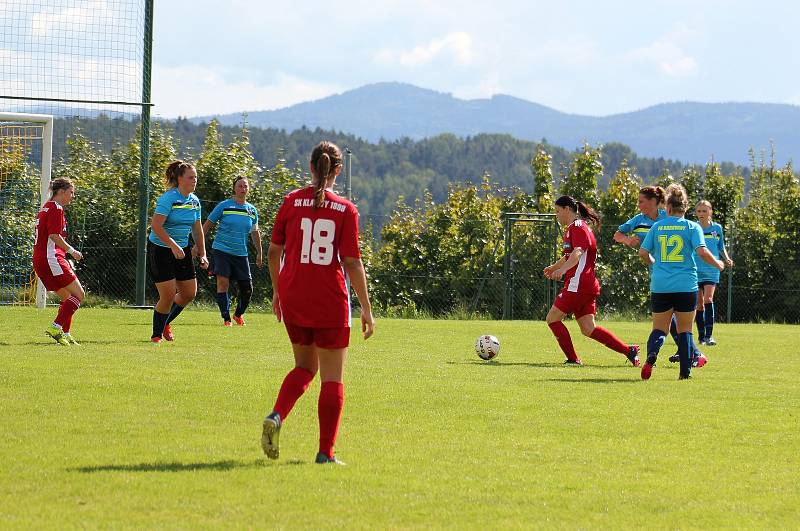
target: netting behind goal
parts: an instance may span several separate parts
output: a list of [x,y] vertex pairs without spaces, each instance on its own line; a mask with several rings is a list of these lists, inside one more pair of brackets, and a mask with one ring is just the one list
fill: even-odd
[[48,122],[34,122],[21,117],[0,114],[0,213],[0,304],[29,304],[36,301],[37,283],[32,268],[32,257],[36,215],[42,200],[42,192],[49,182],[49,149],[45,149],[45,138],[50,142]]

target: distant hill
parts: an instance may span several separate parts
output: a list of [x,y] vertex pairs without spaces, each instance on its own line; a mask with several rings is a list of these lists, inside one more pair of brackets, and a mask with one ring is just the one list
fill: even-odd
[[[748,164],[748,149],[769,150],[771,140],[775,143],[780,164],[800,154],[800,107],[792,105],[753,103],[665,103],[634,112],[601,117],[567,114],[536,103],[505,95],[496,95],[489,99],[461,100],[451,95],[400,83],[377,83],[325,98],[271,111],[247,111],[247,124],[257,127],[297,130],[303,126],[346,132],[374,142],[380,139],[395,140],[404,137],[420,139],[448,132],[464,137],[485,133],[506,133],[520,139],[536,141],[546,138],[549,143],[571,149],[581,145],[584,139],[592,143],[620,142],[628,145],[641,156],[670,158],[692,163],[706,163],[711,157],[740,164]],[[243,120],[240,113],[217,116],[223,125],[238,125]],[[192,118],[195,123],[208,121],[212,116]]]

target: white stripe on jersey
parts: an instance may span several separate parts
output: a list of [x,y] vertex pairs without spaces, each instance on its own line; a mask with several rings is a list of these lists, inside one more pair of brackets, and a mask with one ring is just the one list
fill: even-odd
[[580,280],[580,276],[585,268],[587,259],[588,252],[584,251],[581,255],[575,272],[568,286],[568,292],[577,292]]
[[58,276],[64,274],[64,272],[59,263],[57,257],[55,253],[56,246],[54,241],[48,237],[47,244],[47,253],[46,253],[48,265],[53,276]]

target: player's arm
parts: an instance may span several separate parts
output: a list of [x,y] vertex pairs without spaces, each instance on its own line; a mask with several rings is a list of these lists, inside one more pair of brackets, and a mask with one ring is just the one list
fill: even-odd
[[724,235],[720,227],[720,237],[718,245],[719,245],[719,254],[723,259],[723,260],[728,267],[733,267],[733,262],[730,256],[727,251],[724,241]]
[[280,261],[284,251],[284,246],[271,242],[268,249],[267,255],[268,269],[271,281],[273,294],[272,304],[273,306],[273,312],[276,316],[279,322],[280,322],[282,318],[280,310],[278,286],[278,277],[280,269]]
[[260,269],[263,265],[263,250],[260,230],[258,225],[255,224],[252,229],[250,234],[251,240],[257,252],[256,257],[256,264]]
[[374,320],[370,303],[365,270],[361,258],[351,257],[343,257],[342,262],[350,279],[351,285],[357,296],[361,309],[361,319],[363,338],[367,339],[373,335],[374,329]]
[[704,246],[696,248],[696,253],[702,260],[718,269],[719,271],[723,271],[725,267],[725,263],[715,258],[711,252]]
[[204,234],[203,227],[199,220],[196,220],[192,226],[192,233],[195,244],[197,248],[197,256],[201,268],[207,269],[209,264],[206,254]]
[[209,218],[203,223],[202,227],[204,235],[209,234],[209,233],[211,229],[215,224],[216,223],[212,222]]
[[80,261],[82,259],[83,255],[66,242],[63,237],[59,234],[50,234],[49,239],[54,242],[56,246],[64,250],[69,254],[76,260]]
[[649,250],[643,247],[639,247],[638,255],[644,264],[649,266],[655,264],[655,259],[651,254]]
[[620,231],[616,231],[613,236],[614,241],[630,247],[637,248],[640,246],[641,240],[635,235],[626,235]]
[[548,266],[544,268],[543,273],[546,278],[550,278],[550,275],[564,263],[567,259],[565,255],[562,255],[557,262]]
[[154,214],[151,221],[151,228],[158,238],[168,246],[172,251],[174,256],[178,259],[182,259],[186,256],[182,248],[173,240],[164,228],[164,224],[166,220],[166,216],[162,214]]
[[567,271],[578,264],[580,258],[584,252],[581,247],[575,247],[572,251],[566,261],[551,273],[550,278],[554,280],[560,280]]

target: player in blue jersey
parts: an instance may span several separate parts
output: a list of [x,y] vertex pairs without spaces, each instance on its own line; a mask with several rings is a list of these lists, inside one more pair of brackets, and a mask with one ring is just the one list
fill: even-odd
[[197,248],[195,253],[202,268],[208,268],[202,225],[200,221],[201,213],[200,199],[193,193],[197,184],[197,173],[193,165],[177,159],[167,167],[166,173],[167,191],[158,198],[152,219],[147,251],[147,258],[149,273],[158,291],[159,299],[154,308],[151,342],[160,343],[162,339],[174,340],[170,324],[196,296],[197,284],[189,236],[190,232]]
[[707,249],[700,225],[684,218],[688,202],[687,193],[681,185],[671,184],[666,191],[667,218],[653,224],[639,250],[639,256],[651,269],[651,302],[653,321],[653,328],[647,343],[648,356],[641,372],[642,379],[649,379],[673,316],[677,318],[678,344],[678,353],[680,364],[680,379],[690,378],[693,356],[692,324],[697,300],[697,270],[695,256],[722,271],[726,265],[715,258]]
[[256,249],[256,264],[260,269],[263,264],[262,242],[258,224],[258,213],[256,207],[246,201],[247,194],[249,190],[249,182],[246,177],[240,176],[233,181],[233,197],[220,202],[213,210],[203,225],[204,234],[208,234],[213,225],[219,223],[212,247],[212,270],[216,274],[217,302],[225,326],[231,326],[230,299],[228,292],[230,280],[236,280],[238,284],[238,300],[233,319],[240,327],[245,325],[243,315],[249,304],[253,293],[253,286],[248,255],[248,236]]
[[[647,234],[654,223],[667,217],[667,212],[662,208],[665,200],[665,190],[659,186],[645,186],[639,189],[638,203],[639,213],[618,227],[613,237],[614,241],[638,249]],[[671,335],[677,346],[678,342],[677,324],[674,315],[669,328]],[[704,362],[705,358],[694,343],[691,347],[695,353],[695,358]],[[678,360],[677,353],[669,359]]]
[[[717,345],[713,336],[713,330],[715,317],[714,298],[715,291],[720,279],[720,271],[702,261],[698,261],[698,293],[696,323],[698,328],[699,342],[710,346]],[[720,224],[712,221],[713,208],[710,202],[706,200],[700,200],[697,205],[695,211],[698,221],[702,228],[707,248],[716,259],[722,259],[728,267],[733,267],[733,262],[728,254],[725,246],[723,229]]]

